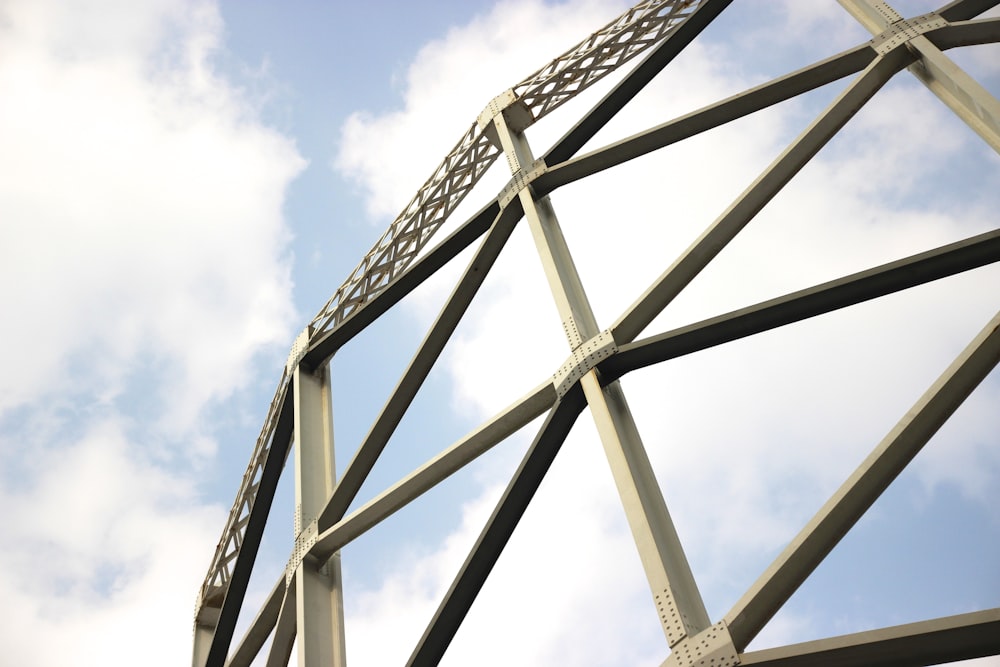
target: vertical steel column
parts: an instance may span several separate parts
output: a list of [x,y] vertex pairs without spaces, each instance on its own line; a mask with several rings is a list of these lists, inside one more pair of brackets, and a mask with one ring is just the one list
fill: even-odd
[[[595,368],[583,375],[581,384],[596,423],[658,610],[664,632],[671,647],[709,626],[710,622],[703,603],[624,395],[617,380],[603,389]],[[519,196],[535,242],[572,351],[599,334],[599,329],[549,198],[544,197],[536,201],[529,185],[519,191]],[[492,119],[514,175],[531,166],[534,160],[530,147],[523,133],[512,128],[501,111]]]
[[[330,380],[328,366],[314,373],[300,363],[294,369],[294,417],[296,521],[296,551],[306,550],[317,533],[317,519],[333,491],[335,478]],[[346,659],[341,570],[339,552],[323,564],[307,554],[299,563],[295,572],[296,615],[298,662],[299,667],[345,667]]]

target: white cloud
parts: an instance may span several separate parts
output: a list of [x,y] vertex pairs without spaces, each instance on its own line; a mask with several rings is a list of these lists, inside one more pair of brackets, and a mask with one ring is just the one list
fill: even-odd
[[[148,72],[157,53],[92,53],[86,30],[81,44],[60,33],[38,37],[21,32],[18,11],[8,32],[8,52],[0,76],[7,100],[3,109],[4,172],[0,192],[6,223],[3,230],[3,307],[19,325],[8,331],[3,361],[2,406],[7,409],[65,387],[52,381],[60,368],[72,363],[86,369],[88,381],[99,380],[106,401],[124,390],[121,371],[140,361],[168,367],[175,383],[189,390],[164,394],[167,416],[189,427],[206,400],[223,398],[239,384],[238,374],[258,347],[287,338],[289,275],[282,253],[288,239],[280,214],[283,187],[303,166],[289,141],[251,121],[236,92],[208,72],[201,52],[194,61]],[[208,39],[219,27],[208,6],[194,5],[194,16],[208,15],[206,20],[178,26],[192,45]],[[136,23],[168,24],[170,17],[133,7]],[[37,22],[57,25],[74,19],[53,8]]]
[[217,430],[205,414],[248,386],[255,357],[288,342],[292,317],[288,230],[281,213],[286,187],[305,165],[291,141],[261,124],[252,105],[212,68],[223,25],[214,2],[191,2],[6,2],[0,10],[0,140],[0,308],[3,312],[0,387],[0,459],[3,463],[2,501],[9,514],[0,531],[0,595],[6,601],[0,635],[8,661],[19,664],[124,664],[141,654],[147,664],[175,664],[189,660],[193,600],[224,517],[223,508],[205,503],[194,472],[215,456]]
[[[26,471],[26,480],[0,495],[8,513],[2,535],[0,590],[5,601],[4,630],[5,654],[12,663],[102,665],[122,663],[141,653],[153,664],[174,664],[188,657],[193,595],[190,590],[205,566],[204,545],[211,543],[224,516],[219,508],[200,505],[195,489],[176,474],[144,461],[119,424],[108,421],[93,425],[78,441],[58,443],[24,442],[39,452]],[[151,656],[150,646],[160,647]]]
[[[623,383],[713,618],[722,615],[768,562],[995,312],[995,267],[905,293],[630,376]],[[650,333],[752,303],[990,229],[998,203],[994,180],[997,156],[982,158],[988,174],[961,171],[970,153],[982,155],[975,138],[921,88],[900,76],[851,122],[847,131],[795,180],[650,328]],[[589,418],[585,413],[446,658],[447,664],[551,664],[657,664],[666,652],[647,593]],[[788,143],[824,102],[807,101],[783,105],[559,191],[552,198],[601,324],[606,327]],[[378,115],[359,112],[346,124],[339,167],[358,180],[373,214],[395,214],[434,162],[398,158],[402,145],[420,155],[444,153],[438,127],[462,128],[498,88],[479,84],[496,62],[530,53],[538,64],[555,53],[548,45],[572,37],[577,26],[519,20],[516,45],[496,38],[514,24],[508,12],[498,10],[424,49],[411,67],[402,109]],[[519,229],[447,354],[457,405],[485,416],[504,406],[554,369],[568,353],[528,235]],[[467,516],[485,514],[482,498],[470,501],[466,519],[441,550],[406,562],[349,612],[349,649],[364,662],[387,647],[374,640],[377,622],[390,623],[394,637],[417,637],[450,577],[441,573],[442,565],[456,562],[455,539],[471,543],[477,530]],[[691,49],[602,135],[606,141],[663,121],[749,84],[723,63],[734,55],[714,41]],[[956,483],[971,502],[988,502],[984,490],[998,483],[997,453],[986,443],[998,425],[989,397],[996,393],[995,376],[963,410],[954,439],[960,456],[920,455],[916,469],[926,488]],[[800,641],[824,633],[825,619],[781,615],[760,641]],[[832,20],[836,40],[850,33],[839,13],[810,15],[812,47]],[[802,48],[803,32],[778,33],[769,49]],[[531,137],[538,154],[554,134],[540,125]],[[577,18],[595,7],[588,4],[562,13]],[[927,450],[939,451],[951,441],[943,433]]]

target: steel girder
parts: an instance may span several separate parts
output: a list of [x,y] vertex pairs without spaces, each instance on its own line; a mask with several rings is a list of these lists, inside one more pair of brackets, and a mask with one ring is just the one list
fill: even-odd
[[[907,68],[993,148],[1000,151],[1000,103],[942,53],[949,48],[1000,41],[999,19],[972,20],[997,2],[958,0],[928,15],[905,20],[883,2],[840,0],[875,36],[870,42],[577,158],[578,151],[729,4],[729,0],[644,1],[492,102],[299,338],[291,352],[197,602],[193,665],[248,665],[273,634],[267,665],[285,665],[297,636],[303,664],[343,664],[344,648],[338,550],[546,411],[549,415],[409,661],[416,666],[438,663],[579,414],[588,406],[597,423],[672,651],[664,664],[845,665],[920,665],[1000,653],[1000,610],[991,610],[746,654],[749,642],[1000,359],[1000,314],[991,321],[728,613],[711,624],[617,380],[630,371],[996,262],[1000,257],[1000,229],[641,340],[636,337],[890,78]],[[563,186],[850,75],[858,76],[734,202],[610,327],[601,331],[590,309],[547,195]],[[571,356],[554,376],[365,505],[347,515],[351,503],[521,217],[531,226],[567,336]],[[332,440],[323,426],[328,405],[325,364],[337,350],[481,236],[479,249],[339,481],[332,478]],[[232,636],[276,485],[293,441],[297,443],[298,537],[285,575],[278,580],[241,642],[230,655]],[[537,161],[522,130],[643,51],[649,54]],[[432,249],[428,242],[500,153],[506,153],[514,177],[495,199]],[[301,455],[321,463],[300,464]]]

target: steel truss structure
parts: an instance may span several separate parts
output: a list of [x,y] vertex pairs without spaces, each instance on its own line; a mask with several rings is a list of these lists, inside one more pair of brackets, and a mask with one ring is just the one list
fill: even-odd
[[[887,81],[907,68],[996,151],[1000,152],[1000,103],[944,54],[950,48],[1000,41],[1000,19],[975,19],[998,2],[957,0],[932,13],[906,19],[882,1],[839,0],[873,35],[871,41],[605,147],[577,156],[582,147],[730,4],[731,0],[645,0],[522,82],[495,98],[294,344],[196,604],[194,667],[248,666],[273,634],[267,665],[285,665],[297,643],[299,665],[346,664],[339,549],[541,415],[546,416],[524,458],[409,659],[409,665],[434,665],[440,660],[580,413],[590,408],[639,552],[669,648],[664,665],[869,665],[925,665],[1000,653],[1000,608],[748,653],[746,647],[1000,359],[1000,313],[995,316],[722,619],[709,619],[618,379],[631,371],[1000,261],[999,229],[686,326],[636,340],[653,320]],[[615,322],[603,330],[595,318],[548,196],[560,187],[848,76],[845,88],[785,150]],[[349,507],[519,221],[529,225],[571,352],[552,377],[350,515]],[[334,476],[329,360],[345,344],[464,249],[479,241],[477,250],[384,407],[339,479]],[[296,540],[287,566],[240,643],[232,647],[234,631],[276,487],[294,442]],[[539,159],[523,134],[531,124],[641,53],[647,55]],[[506,157],[513,177],[491,202],[434,247],[428,246],[432,236],[500,154]]]

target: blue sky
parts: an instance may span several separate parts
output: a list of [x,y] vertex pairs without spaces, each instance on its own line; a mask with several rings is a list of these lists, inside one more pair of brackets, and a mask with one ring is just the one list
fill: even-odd
[[[6,517],[0,529],[0,640],[12,664],[99,665],[189,661],[192,605],[293,338],[328,298],[488,100],[623,11],[621,2],[389,3],[324,4],[183,0],[79,3],[11,0],[0,8],[0,494]],[[995,266],[629,375],[624,386],[712,618],[723,615],[773,557],[997,310]],[[899,74],[654,324],[656,332],[997,227],[999,158],[907,73]],[[1000,476],[1000,377],[994,372],[760,636],[759,647],[1000,606],[1000,517],[995,510]],[[667,651],[591,419],[584,414],[446,658],[446,664],[659,664]],[[601,325],[606,326],[727,206],[837,92],[843,82],[559,191],[552,197]],[[520,228],[359,498],[370,497],[544,379],[568,354],[528,233]],[[531,437],[524,432],[344,550],[350,659],[356,664],[393,664],[406,658]],[[597,147],[863,41],[867,34],[835,3],[759,2],[739,2],[592,143]],[[449,291],[445,276],[422,287],[332,362],[338,461],[347,461]],[[290,485],[285,483],[273,512],[248,602],[260,599],[283,568],[292,540]],[[995,46],[949,52],[995,94],[1000,93],[1000,54]],[[529,130],[538,154],[589,104],[581,98]],[[453,219],[486,201],[507,178],[495,169]],[[898,2],[906,16],[934,9],[932,2]]]

